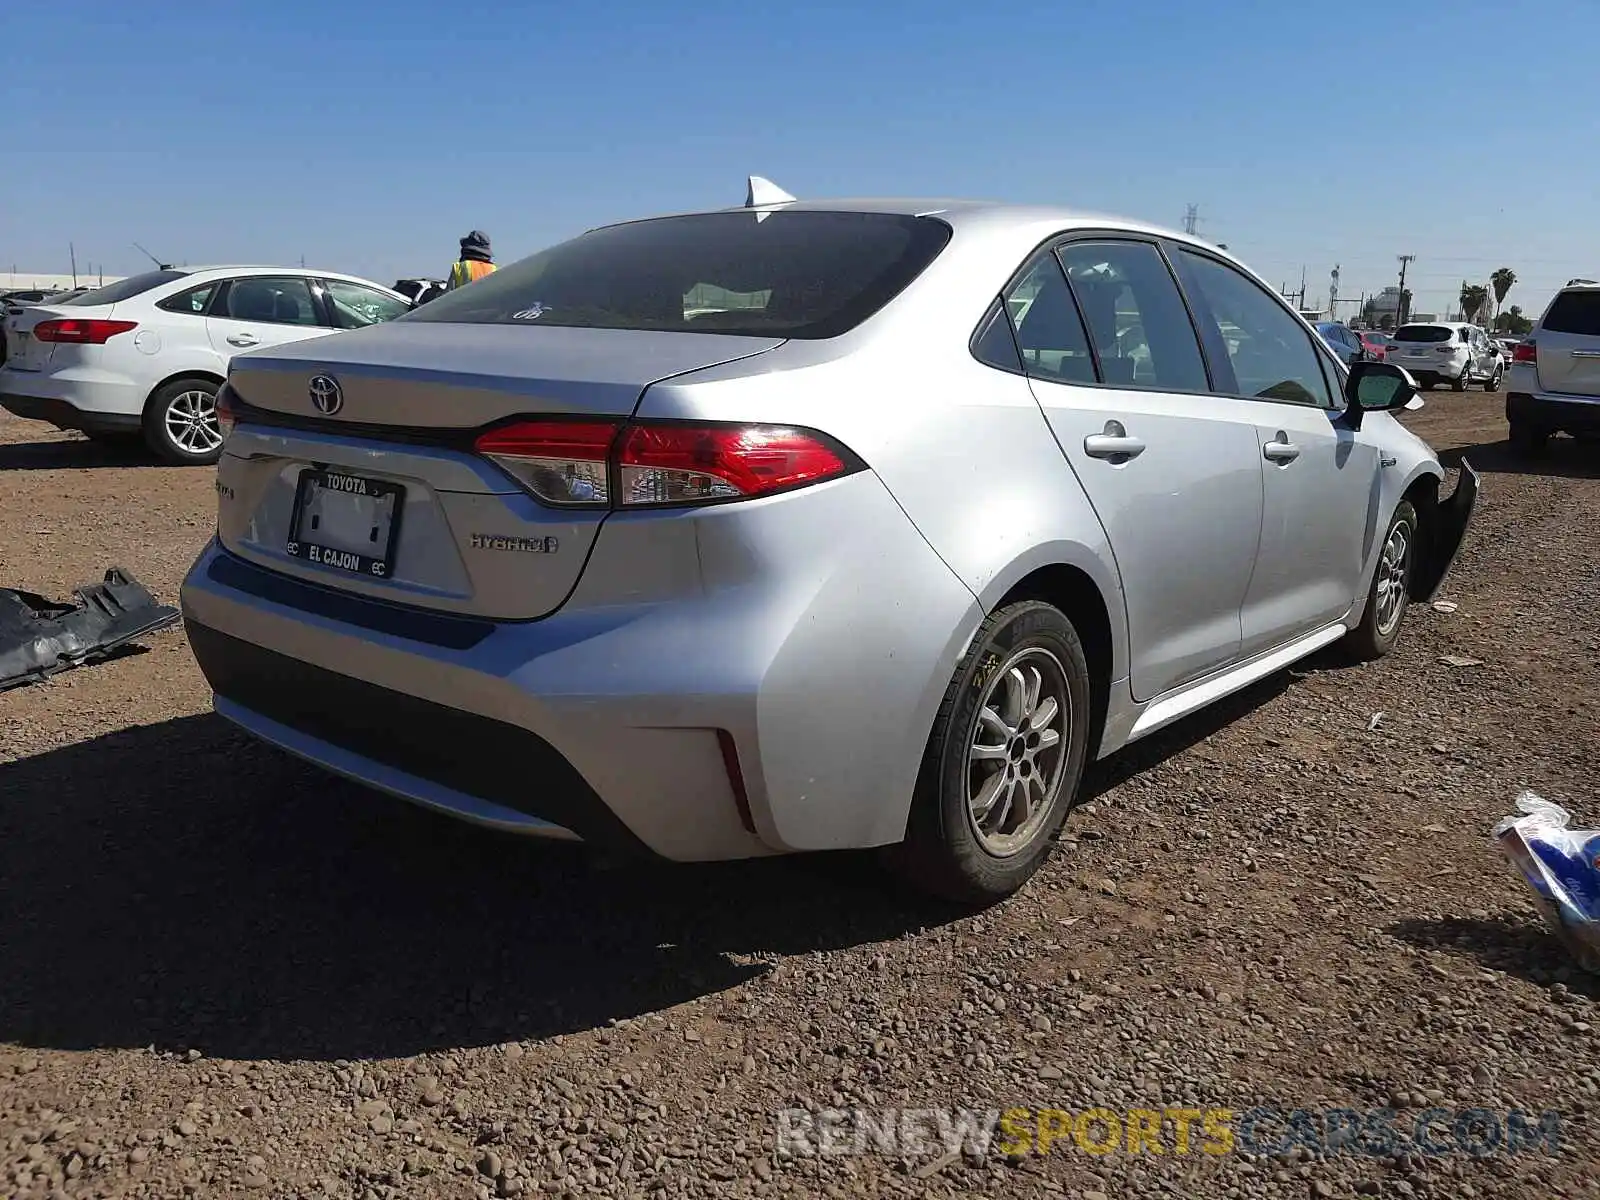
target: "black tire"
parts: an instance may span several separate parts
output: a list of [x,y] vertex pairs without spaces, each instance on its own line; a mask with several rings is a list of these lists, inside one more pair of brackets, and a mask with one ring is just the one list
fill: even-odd
[[[1420,534],[1417,514],[1411,503],[1403,500],[1397,505],[1380,543],[1379,557],[1374,569],[1361,622],[1345,636],[1342,645],[1348,657],[1356,661],[1371,661],[1389,654],[1399,642],[1409,604],[1409,591]],[[1405,529],[1397,612],[1393,612],[1387,621],[1381,619],[1379,598],[1387,577],[1392,587],[1393,573],[1387,570],[1389,545],[1400,528]]]
[[1484,384],[1484,391],[1491,392],[1497,391],[1502,381],[1503,373],[1503,366],[1497,364],[1492,375]]
[[[1021,601],[997,610],[984,621],[949,685],[926,748],[904,842],[884,850],[890,866],[917,888],[961,904],[982,905],[1002,899],[1022,887],[1045,859],[1075,797],[1083,773],[1091,715],[1091,682],[1081,639],[1071,622],[1059,609],[1040,601]],[[1016,662],[1024,678],[1039,672],[1040,709],[1048,686],[1063,728],[1057,729],[1055,716],[1041,723],[1040,729],[1057,732],[1056,753],[1040,746],[1039,732],[1029,733],[1023,720],[1005,734],[988,720],[982,727],[1010,751],[996,760],[980,761],[972,757],[984,708],[1002,717],[1011,663]],[[1003,810],[996,828],[982,836],[969,802],[975,779],[1002,776],[994,803],[1010,803],[1019,779],[1025,794],[1032,794],[1028,779],[1038,778],[1040,797],[1019,829],[1006,833],[1009,807]],[[1017,843],[997,854],[992,842],[1015,836]]]
[[[220,439],[214,446],[209,443],[218,437],[214,413],[215,397],[221,385],[209,379],[190,377],[172,381],[157,389],[147,402],[143,418],[143,433],[146,444],[164,462],[176,465],[213,465],[220,457]],[[195,413],[200,424],[209,426],[211,438],[202,438],[198,432],[181,440],[185,412]]]
[[1463,368],[1461,375],[1458,378],[1451,380],[1451,387],[1454,392],[1463,392],[1467,390],[1471,381],[1471,370],[1469,365]]
[[1509,438],[1512,449],[1519,456],[1533,458],[1544,456],[1548,448],[1549,432],[1520,422],[1510,423]]

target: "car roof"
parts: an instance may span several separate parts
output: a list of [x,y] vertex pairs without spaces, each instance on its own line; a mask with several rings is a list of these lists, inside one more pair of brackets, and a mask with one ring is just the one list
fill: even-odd
[[669,218],[724,213],[773,211],[874,213],[919,217],[937,217],[954,227],[997,226],[1053,226],[1065,231],[1072,229],[1110,229],[1161,237],[1197,246],[1231,259],[1229,252],[1213,243],[1166,227],[1129,217],[1069,206],[1020,203],[966,198],[932,197],[842,197],[796,200],[753,207],[741,205],[658,214],[609,224],[622,225]]
[[346,272],[332,271],[318,268],[264,264],[221,264],[187,267],[175,267],[171,270],[183,272],[186,281],[193,283],[201,277],[214,275],[265,274],[323,278],[355,282],[377,287],[384,291],[397,295],[392,286]]

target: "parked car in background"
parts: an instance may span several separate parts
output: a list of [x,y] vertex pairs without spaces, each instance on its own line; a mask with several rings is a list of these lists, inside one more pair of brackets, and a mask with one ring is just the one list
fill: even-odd
[[139,433],[157,455],[172,463],[215,463],[222,437],[215,418],[215,397],[233,355],[248,348],[277,345],[384,322],[410,310],[410,302],[396,292],[358,277],[304,269],[264,267],[213,267],[155,270],[59,302],[36,305],[5,317],[6,360],[0,367],[0,405],[15,414],[102,437]]
[[1424,389],[1430,389],[1440,383],[1448,383],[1455,391],[1463,391],[1474,382],[1481,383],[1487,391],[1496,390],[1505,372],[1498,351],[1480,327],[1460,322],[1430,322],[1403,325],[1395,331],[1386,361],[1404,367]]
[[1375,361],[1385,361],[1391,345],[1390,338],[1381,332],[1369,330],[1362,330],[1357,333],[1370,358]]
[[979,903],[1016,890],[1045,857],[1087,764],[1333,642],[1366,659],[1395,646],[1409,601],[1431,596],[1453,560],[1478,489],[1469,465],[1447,499],[1440,460],[1390,414],[1415,398],[1405,373],[1380,363],[1344,366],[1284,299],[1217,246],[1140,223],[1058,210],[943,201],[798,202],[752,183],[747,207],[602,226],[417,308],[393,324],[238,356],[218,400],[228,438],[218,467],[219,527],[182,586],[186,632],[222,715],[263,740],[409,800],[504,830],[628,846],[683,861],[870,846],[928,890]]
[[1557,293],[1529,336],[1516,345],[1507,389],[1506,412],[1512,445],[1524,454],[1542,453],[1551,435],[1562,432],[1587,440],[1600,439],[1600,284],[1585,282],[1566,285]]
[[1316,323],[1314,327],[1331,350],[1348,366],[1371,358],[1360,336],[1353,330],[1341,322],[1324,321]]

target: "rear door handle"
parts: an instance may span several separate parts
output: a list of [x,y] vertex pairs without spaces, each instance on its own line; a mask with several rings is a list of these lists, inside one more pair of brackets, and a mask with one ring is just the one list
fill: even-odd
[[233,345],[243,347],[254,346],[259,344],[259,340],[251,334],[239,333],[237,334],[229,335],[226,340]]
[[1091,457],[1103,459],[1120,458],[1132,459],[1145,451],[1146,446],[1142,439],[1127,435],[1100,434],[1087,436],[1084,441],[1085,453]]
[[1264,444],[1263,451],[1265,458],[1276,463],[1285,464],[1293,461],[1298,458],[1301,452],[1299,447],[1286,439],[1286,435],[1280,432],[1275,439]]

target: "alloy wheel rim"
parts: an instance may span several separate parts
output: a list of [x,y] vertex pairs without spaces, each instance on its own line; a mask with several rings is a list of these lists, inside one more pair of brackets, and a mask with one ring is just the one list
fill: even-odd
[[968,817],[978,842],[990,855],[1008,858],[1030,847],[1045,824],[1062,787],[1074,711],[1065,670],[1056,655],[1038,646],[1015,651],[992,675],[981,698],[967,753],[966,776]]
[[178,448],[191,455],[205,455],[217,450],[223,444],[223,437],[217,423],[215,396],[202,390],[194,389],[177,394],[168,405],[165,414],[165,424],[169,438]]
[[1408,527],[1402,522],[1395,525],[1384,545],[1378,573],[1377,606],[1378,632],[1386,638],[1397,627],[1403,610],[1406,591],[1406,579],[1411,541]]

